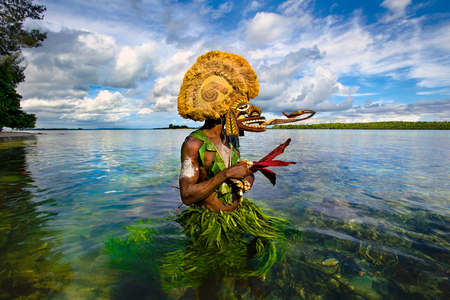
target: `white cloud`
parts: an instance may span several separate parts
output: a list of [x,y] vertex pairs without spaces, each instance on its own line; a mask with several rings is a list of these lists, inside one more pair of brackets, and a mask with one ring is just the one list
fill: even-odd
[[217,9],[213,10],[211,10],[211,17],[213,20],[224,17],[225,15],[226,14],[230,12],[232,8],[232,2],[226,2],[221,4],[220,4]]
[[137,113],[139,114],[148,115],[146,114],[150,114],[154,111],[151,109],[147,108],[143,108]]
[[[426,100],[432,95],[449,95],[450,54],[450,22],[439,14],[423,14],[419,18],[409,13],[419,6],[412,7],[410,0],[386,0],[380,5],[388,10],[369,23],[367,14],[355,4],[353,14],[324,16],[328,9],[318,12],[312,1],[287,0],[275,8],[263,0],[249,1],[242,5],[232,1],[224,2],[215,8],[206,1],[196,0],[187,4],[181,1],[132,1],[124,4],[117,0],[111,0],[108,6],[81,0],[74,0],[70,8],[62,2],[48,4],[45,21],[38,24],[48,24],[48,36],[43,47],[24,51],[28,66],[26,70],[26,82],[20,85],[19,91],[24,97],[23,106],[38,112],[38,118],[63,116],[69,120],[124,120],[129,115],[176,110],[176,99],[185,73],[200,55],[212,50],[220,50],[239,54],[246,58],[257,72],[260,85],[260,96],[253,101],[270,114],[279,115],[280,110],[315,109],[346,120],[378,118],[383,114],[394,117],[417,118],[419,107],[417,103],[409,109],[389,93],[407,80],[421,89],[412,96],[423,95]],[[372,96],[374,100],[360,108],[353,107],[353,96]],[[435,111],[436,118],[444,118],[447,110],[441,106],[442,113]],[[388,76],[388,86],[380,86],[380,77],[385,83]],[[92,90],[103,89],[98,95],[92,96]],[[390,99],[396,103],[382,103],[380,99]],[[120,94],[105,90],[110,88],[119,90]],[[318,113],[313,119],[326,119]],[[364,93],[356,94],[360,85]],[[334,11],[337,4],[333,4],[330,9]]]
[[449,95],[450,93],[450,89],[448,88],[444,89],[436,90],[433,91],[419,92],[415,94],[419,95]]
[[437,120],[448,120],[450,117],[450,99],[445,99],[440,101],[434,100],[427,101],[422,100],[409,104],[396,104],[376,105],[379,103],[373,103],[367,100],[365,102],[365,107],[355,106],[347,111],[339,112],[332,112],[328,119],[332,122],[336,119],[342,118],[359,122],[362,118],[370,122],[377,121],[417,121],[428,116],[433,117]]
[[332,13],[334,8],[339,6],[338,5],[337,3],[333,3],[330,8],[330,13]]
[[448,62],[447,65],[443,64],[428,63],[428,64],[424,63],[415,67],[409,74],[411,78],[421,78],[417,85],[421,87],[426,87],[430,88],[443,87],[448,86],[450,81],[450,77],[448,77],[450,73],[450,65]]
[[252,11],[256,11],[257,10],[263,6],[263,3],[261,1],[257,1],[255,0],[251,2],[250,5],[247,6],[243,13],[243,15],[245,15],[250,12]]
[[271,13],[259,12],[248,24],[246,34],[247,42],[256,46],[262,46],[283,38],[291,31],[289,24],[290,20],[280,15],[275,13]]
[[385,14],[382,20],[384,22],[389,22],[405,16],[406,16],[406,7],[410,5],[412,1],[410,0],[384,0],[381,4],[380,6],[387,8],[390,12],[390,13]]
[[305,14],[305,11],[308,7],[311,1],[309,0],[287,0],[279,5],[277,9],[277,11],[279,11],[286,15],[297,16]]
[[48,32],[48,37],[44,43],[44,47],[26,50],[23,52],[28,65],[25,71],[26,81],[20,85],[18,91],[26,98],[54,99],[69,98],[83,98],[91,85],[99,86],[102,83],[101,77],[103,72],[107,72],[108,68],[113,61],[117,47],[114,38],[109,36],[90,32],[69,30],[66,29],[59,32]]
[[[322,66],[317,66],[312,76],[305,76],[287,83],[274,86],[269,83],[262,84],[262,93],[271,90],[271,86],[280,93],[273,95],[272,100],[267,95],[263,95],[262,99],[270,99],[266,101],[259,101],[259,97],[255,99],[255,103],[262,108],[273,112],[285,110],[290,112],[291,111],[302,109],[309,109],[317,111],[328,111],[345,110],[351,108],[353,104],[353,99],[350,95],[358,90],[358,87],[347,87],[338,82],[338,78],[336,74],[327,69]],[[339,103],[328,100],[338,94],[348,94],[348,96],[343,102]]]
[[177,96],[164,95],[162,96],[157,98],[155,105],[151,108],[155,111],[175,111],[177,106]]
[[111,112],[117,109],[120,109],[126,103],[126,99],[118,92],[112,93],[106,90],[101,90],[95,99],[91,99],[86,97],[76,109],[86,112]]
[[117,55],[116,58],[114,70],[111,79],[110,84],[115,87],[124,87],[126,88],[135,87],[138,81],[142,81],[149,78],[152,74],[153,64],[157,61],[159,47],[157,43],[152,42],[131,48],[128,46],[124,46]]
[[[21,106],[28,112],[37,113],[42,119],[62,119],[74,121],[91,121],[114,122],[127,118],[131,113],[135,112],[135,108],[130,105],[129,101],[118,92],[112,93],[106,90],[101,90],[95,98],[84,97],[83,99],[38,99],[34,98],[23,101]],[[42,114],[43,111],[47,114]]]
[[[154,84],[150,94],[146,99],[145,104],[151,104],[151,111],[174,111],[177,107],[177,97],[186,72],[195,62],[199,54],[190,49],[184,51],[180,51],[171,57],[165,60],[161,60],[158,65],[154,66],[157,72],[167,75],[159,77],[154,80]],[[197,51],[201,51],[198,48]]]

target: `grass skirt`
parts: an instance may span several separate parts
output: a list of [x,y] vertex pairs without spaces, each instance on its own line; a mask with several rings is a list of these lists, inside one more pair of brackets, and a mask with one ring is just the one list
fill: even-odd
[[[191,206],[177,217],[176,221],[181,225],[186,236],[191,238],[191,243],[183,253],[178,252],[173,254],[183,257],[182,272],[194,287],[199,285],[207,278],[214,275],[224,278],[230,277],[238,279],[252,277],[263,277],[274,263],[282,259],[286,242],[280,227],[287,223],[283,219],[269,216],[263,213],[261,209],[247,199],[243,199],[242,204],[234,211],[229,212],[221,211],[212,211],[201,206]],[[167,288],[172,285],[170,276],[164,276],[165,272],[161,272],[162,278]],[[163,266],[162,271],[174,269],[170,260]],[[174,273],[169,271],[169,275]]]
[[212,277],[222,280],[226,278],[239,279],[253,277],[263,277],[275,262],[282,260],[287,244],[281,229],[287,224],[285,220],[267,215],[248,199],[244,199],[239,207],[233,212],[213,211],[197,205],[192,206],[180,213],[174,220],[182,227],[182,236],[172,222],[140,222],[133,226],[125,226],[130,232],[125,240],[118,237],[110,237],[105,244],[105,253],[109,255],[111,264],[126,272],[146,274],[152,274],[152,280],[160,280],[162,289],[169,289],[179,287],[196,287]]

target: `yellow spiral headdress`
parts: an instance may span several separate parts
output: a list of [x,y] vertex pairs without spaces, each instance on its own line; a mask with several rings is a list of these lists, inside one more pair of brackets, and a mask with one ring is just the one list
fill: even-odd
[[180,116],[197,121],[203,121],[207,119],[217,119],[226,114],[229,108],[230,100],[234,94],[239,93],[247,96],[251,99],[255,98],[259,92],[259,85],[257,79],[257,75],[245,59],[238,55],[219,51],[211,51],[199,57],[196,62],[186,73],[180,91],[178,98],[178,111]]

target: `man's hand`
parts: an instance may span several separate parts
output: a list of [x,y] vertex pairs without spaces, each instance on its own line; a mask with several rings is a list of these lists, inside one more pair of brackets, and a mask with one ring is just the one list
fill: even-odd
[[243,179],[247,177],[251,172],[249,170],[248,165],[244,162],[240,162],[226,169],[227,170],[227,174],[226,172],[228,178],[239,179]]

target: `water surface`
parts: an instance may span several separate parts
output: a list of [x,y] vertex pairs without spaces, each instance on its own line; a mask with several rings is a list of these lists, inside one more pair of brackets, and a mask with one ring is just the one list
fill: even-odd
[[[276,215],[285,217],[301,234],[291,238],[284,260],[274,265],[264,279],[242,284],[228,281],[217,287],[224,299],[311,299],[319,296],[325,299],[447,299],[450,294],[450,158],[450,136],[445,131],[309,130],[271,130],[258,134],[247,134],[241,140],[241,157],[256,161],[290,137],[293,141],[279,159],[297,161],[297,165],[273,169],[277,174],[277,183],[274,187],[260,173],[248,196],[261,206],[273,210]],[[193,289],[182,288],[163,291],[156,281],[108,265],[110,257],[102,253],[109,236],[124,237],[129,233],[123,226],[135,224],[140,220],[169,219],[181,202],[176,187],[178,180],[180,147],[189,130],[141,130],[137,131],[48,131],[38,136],[0,139],[0,298],[15,299],[25,296],[35,300],[46,297],[59,299],[193,299]]]

